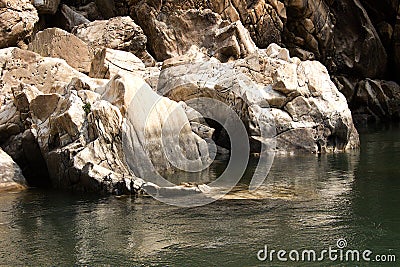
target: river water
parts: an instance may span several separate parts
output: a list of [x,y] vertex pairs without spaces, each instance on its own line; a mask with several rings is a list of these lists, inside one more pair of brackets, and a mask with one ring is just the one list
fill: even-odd
[[[165,205],[147,197],[137,199],[125,198],[86,196],[34,189],[18,193],[4,193],[0,195],[0,265],[9,266],[23,265],[28,266],[66,266],[79,265],[102,266],[400,266],[400,127],[391,125],[360,130],[361,150],[356,152],[316,156],[276,157],[270,173],[261,190],[251,194],[245,191],[245,186],[239,187],[226,198],[206,206],[191,208],[182,208]],[[318,252],[329,247],[336,248],[338,239],[345,239],[347,244],[342,250],[370,250],[374,253],[369,258],[373,260],[375,255],[396,255],[397,262],[350,261],[330,260],[326,257],[321,262],[281,261],[276,258],[258,261],[257,252],[265,248],[279,250],[314,250]],[[213,167],[209,172],[211,179],[221,171],[222,162]],[[250,163],[249,174],[254,166]]]

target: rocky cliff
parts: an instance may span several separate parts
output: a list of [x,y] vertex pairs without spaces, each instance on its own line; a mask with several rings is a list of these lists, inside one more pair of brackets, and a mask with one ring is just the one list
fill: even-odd
[[258,154],[266,149],[281,154],[312,153],[327,153],[357,148],[360,142],[353,121],[364,123],[373,120],[396,120],[400,118],[400,90],[397,73],[400,68],[398,1],[384,1],[377,4],[367,0],[319,1],[298,0],[294,1],[263,0],[251,1],[230,0],[226,1],[89,0],[33,1],[29,3],[19,0],[0,1],[0,68],[0,145],[21,168],[29,184],[35,186],[51,185],[58,188],[109,193],[137,192],[143,189],[160,190],[155,179],[152,183],[145,183],[152,174],[173,172],[178,169],[206,167],[216,154],[232,150],[228,130],[232,114],[213,104],[206,104],[206,111],[214,110],[218,119],[201,119],[193,115],[201,110],[198,99],[210,99],[234,112],[245,129],[250,153]]

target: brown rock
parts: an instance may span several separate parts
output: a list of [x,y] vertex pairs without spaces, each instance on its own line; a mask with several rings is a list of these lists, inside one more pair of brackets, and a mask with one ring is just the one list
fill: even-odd
[[49,28],[36,34],[33,40],[29,45],[28,49],[45,57],[52,57],[64,59],[70,66],[81,72],[85,73],[89,73],[91,64],[92,54],[87,44],[72,34],[60,29],[56,28]]
[[16,46],[18,42],[25,39],[31,35],[33,31],[35,23],[39,20],[37,11],[31,3],[27,0],[0,0],[0,48],[11,46]]

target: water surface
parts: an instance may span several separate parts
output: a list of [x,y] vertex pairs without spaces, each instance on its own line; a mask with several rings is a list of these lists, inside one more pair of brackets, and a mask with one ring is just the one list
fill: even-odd
[[[399,266],[400,256],[400,128],[396,126],[380,127],[361,130],[361,149],[357,152],[316,156],[276,157],[270,173],[261,190],[252,194],[243,190],[245,186],[239,187],[225,199],[206,206],[193,208],[180,208],[165,205],[147,197],[137,199],[125,198],[87,196],[34,189],[19,193],[4,193],[0,195],[0,265],[9,266],[23,265],[28,266],[70,266],[74,265],[111,266],[317,266]],[[260,262],[255,254],[267,244],[269,248],[290,250],[313,249],[317,251],[336,245],[338,238],[346,238],[347,248],[363,250],[368,249],[377,254],[397,254],[397,263],[333,262],[304,263]],[[211,181],[224,168],[221,162],[207,172]],[[254,164],[249,167],[249,172],[254,168]]]

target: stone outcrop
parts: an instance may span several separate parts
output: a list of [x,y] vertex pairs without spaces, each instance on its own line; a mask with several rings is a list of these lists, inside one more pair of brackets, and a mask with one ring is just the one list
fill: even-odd
[[11,46],[15,46],[26,39],[26,38],[30,37],[33,31],[35,23],[39,20],[38,14],[36,10],[29,0],[0,0],[0,48],[3,48]]
[[26,188],[26,182],[21,170],[18,165],[14,162],[10,156],[5,153],[1,148],[0,151],[0,192],[5,190],[9,190],[22,189]]
[[351,73],[359,77],[369,77],[373,78],[382,76],[385,71],[387,60],[386,52],[376,30],[363,6],[356,0],[343,1],[331,3],[323,0],[315,1],[302,0],[289,2],[286,7],[288,16],[287,27],[288,32],[285,33],[285,42],[288,46],[294,55],[305,58],[312,56],[326,64],[330,71],[338,73]]
[[[205,97],[220,101],[230,107],[244,124],[252,152],[259,153],[265,146],[280,153],[322,153],[356,148],[360,142],[352,120],[360,123],[379,120],[391,121],[400,119],[400,86],[391,80],[399,82],[400,58],[400,14],[398,1],[386,0],[376,3],[371,0],[318,1],[304,0],[289,1],[269,0],[240,1],[236,0],[213,1],[181,0],[88,0],[50,1],[0,0],[0,48],[9,47],[0,50],[0,146],[20,167],[29,184],[36,186],[51,184],[55,187],[86,191],[125,193],[142,189],[158,192],[174,190],[202,192],[200,188],[176,188],[157,182],[157,173],[172,172],[188,164],[199,168],[207,163],[213,154],[228,154],[233,151],[225,128],[233,115],[216,107],[224,123],[192,117],[197,111],[190,100]],[[266,138],[262,134],[274,125],[274,134]],[[276,147],[267,146],[275,139]],[[166,146],[165,139],[173,146]]]
[[132,19],[128,17],[116,17],[109,20],[101,20],[92,22],[78,26],[73,29],[74,34],[92,47],[107,48],[131,52],[141,59],[147,66],[153,66],[155,63],[154,59],[149,55],[146,49],[147,39],[142,30],[138,25],[136,25]]
[[226,20],[222,20],[221,16],[209,10],[196,10],[192,9],[186,10],[178,10],[169,14],[164,16],[158,15],[158,11],[154,7],[144,4],[135,8],[135,15],[148,38],[149,44],[149,51],[154,55],[157,60],[162,61],[169,58],[185,54],[193,44],[207,49],[209,55],[214,55],[223,61],[231,59],[236,59],[244,56],[255,51],[255,45],[250,36],[239,20],[232,23]]
[[[122,117],[120,110],[109,102],[102,100],[101,95],[95,92],[105,85],[105,81],[92,79],[68,66],[63,60],[51,58],[44,58],[35,53],[14,48],[1,50],[0,57],[4,67],[1,79],[4,92],[11,91],[4,99],[4,104],[1,110],[1,129],[6,128],[1,133],[1,146],[14,158],[24,166],[32,165],[32,160],[43,160],[41,164],[47,169],[49,181],[53,187],[82,191],[111,192],[115,189],[129,191],[132,183],[137,190],[141,180],[134,177],[128,170],[123,162],[121,141]],[[30,184],[35,184],[34,178],[30,177],[28,172],[27,178]],[[35,158],[30,157],[39,151],[39,156]]]
[[161,71],[158,87],[160,93],[176,101],[186,101],[190,99],[201,97],[208,97],[217,99],[232,107],[246,125],[251,139],[262,142],[260,134],[262,125],[270,123],[268,119],[273,118],[276,126],[277,151],[283,153],[306,151],[315,153],[320,152],[351,149],[357,147],[359,143],[357,132],[353,124],[351,114],[345,98],[337,89],[331,80],[325,67],[317,61],[301,61],[297,58],[291,58],[287,50],[273,44],[265,51],[259,51],[243,59],[230,63],[221,63],[212,59],[197,63],[184,64],[182,60],[175,66],[171,65]]
[[75,36],[63,30],[56,28],[49,28],[36,34],[32,42],[29,44],[28,49],[45,57],[51,57],[64,59],[67,63],[69,65],[79,71],[85,73],[89,73],[92,59],[92,52],[87,44]]

